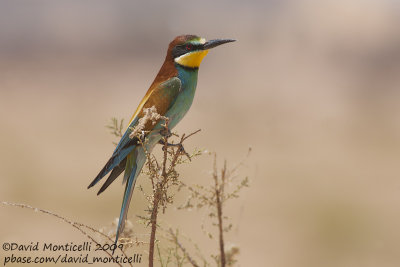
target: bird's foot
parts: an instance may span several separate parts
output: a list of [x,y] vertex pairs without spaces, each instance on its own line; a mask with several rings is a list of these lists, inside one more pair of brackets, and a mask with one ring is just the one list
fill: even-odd
[[165,150],[166,147],[164,146],[171,147],[178,147],[178,152],[182,154],[187,156],[190,161],[191,161],[191,159],[189,153],[188,154],[184,148],[183,144],[179,143],[177,144],[167,143],[169,142],[165,143],[165,142],[162,138],[159,142],[159,144],[163,145],[163,148],[161,149]]
[[166,137],[168,138],[172,136],[172,135],[171,131],[167,128],[162,128],[164,129],[160,130],[160,134],[162,137]]

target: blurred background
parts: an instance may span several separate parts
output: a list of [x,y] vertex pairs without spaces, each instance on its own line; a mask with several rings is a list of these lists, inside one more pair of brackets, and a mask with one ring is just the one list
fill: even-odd
[[[115,139],[105,127],[112,117],[129,119],[158,71],[164,59],[168,43],[177,35],[189,33],[208,38],[235,38],[237,42],[211,50],[201,66],[195,100],[190,111],[176,129],[180,133],[203,130],[187,141],[186,149],[202,148],[218,153],[219,166],[225,158],[231,166],[243,159],[249,146],[253,151],[238,175],[250,177],[251,186],[243,191],[240,199],[227,204],[227,214],[235,226],[225,241],[240,247],[237,266],[400,266],[400,2],[393,0],[330,0],[196,1],[107,1],[103,0],[29,1],[1,0],[0,5],[0,200],[22,203],[53,211],[68,218],[99,228],[109,225],[119,214],[123,190],[119,180],[100,196],[86,188],[112,153]],[[16,242],[28,244],[33,241],[61,243],[86,241],[85,237],[68,225],[48,216],[12,207],[0,207],[0,242]],[[201,234],[200,225],[205,213],[176,211],[171,207],[162,218],[165,224],[178,227],[208,252],[217,252],[217,243]],[[183,181],[189,183],[211,183],[212,157],[202,156],[191,164],[180,166]],[[137,189],[128,215],[134,222],[137,214],[144,214],[146,203]],[[144,262],[134,266],[146,266],[146,245],[135,250],[143,254]],[[186,197],[178,194],[176,204],[183,203]],[[139,183],[147,183],[144,175]]]

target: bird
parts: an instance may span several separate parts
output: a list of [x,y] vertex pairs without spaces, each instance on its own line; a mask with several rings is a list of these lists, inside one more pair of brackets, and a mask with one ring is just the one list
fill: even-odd
[[139,175],[146,160],[146,154],[152,151],[156,144],[161,142],[162,136],[163,124],[161,120],[155,123],[146,123],[142,132],[148,140],[144,146],[137,136],[132,138],[131,134],[133,130],[145,113],[145,109],[154,107],[157,113],[168,118],[168,129],[174,128],[182,119],[191,107],[195,94],[197,83],[199,66],[203,59],[211,49],[227,43],[236,41],[232,39],[215,39],[207,41],[203,38],[196,35],[179,35],[169,44],[166,57],[157,75],[131,118],[125,131],[111,156],[99,173],[88,187],[88,189],[94,186],[109,173],[110,174],[96,195],[100,194],[124,171],[123,182],[126,183],[116,234],[115,244],[117,244],[119,237],[123,231],[136,180]]

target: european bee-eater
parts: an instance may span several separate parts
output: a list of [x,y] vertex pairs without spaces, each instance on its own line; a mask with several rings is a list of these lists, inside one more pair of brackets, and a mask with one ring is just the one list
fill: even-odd
[[123,231],[126,218],[135,182],[146,160],[145,148],[150,153],[153,148],[162,138],[163,122],[159,121],[153,125],[152,123],[146,123],[144,131],[146,133],[147,141],[144,149],[137,138],[129,138],[133,128],[137,125],[139,120],[144,114],[143,110],[154,106],[159,114],[169,118],[169,123],[168,128],[171,129],[182,119],[189,109],[192,103],[197,85],[198,69],[202,60],[207,54],[211,48],[234,41],[231,39],[218,39],[207,41],[203,38],[193,35],[183,35],[175,38],[169,45],[165,61],[147,92],[134,113],[124,134],[118,144],[111,157],[97,176],[91,183],[88,188],[92,187],[111,171],[110,175],[97,194],[101,193],[125,170],[123,181],[127,183],[126,184],[116,235],[116,243],[119,236]]

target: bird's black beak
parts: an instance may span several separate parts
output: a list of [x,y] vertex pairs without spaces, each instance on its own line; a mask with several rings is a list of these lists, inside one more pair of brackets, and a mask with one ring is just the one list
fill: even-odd
[[223,44],[236,41],[237,40],[229,39],[216,39],[208,41],[203,45],[203,49],[206,50],[216,47]]

